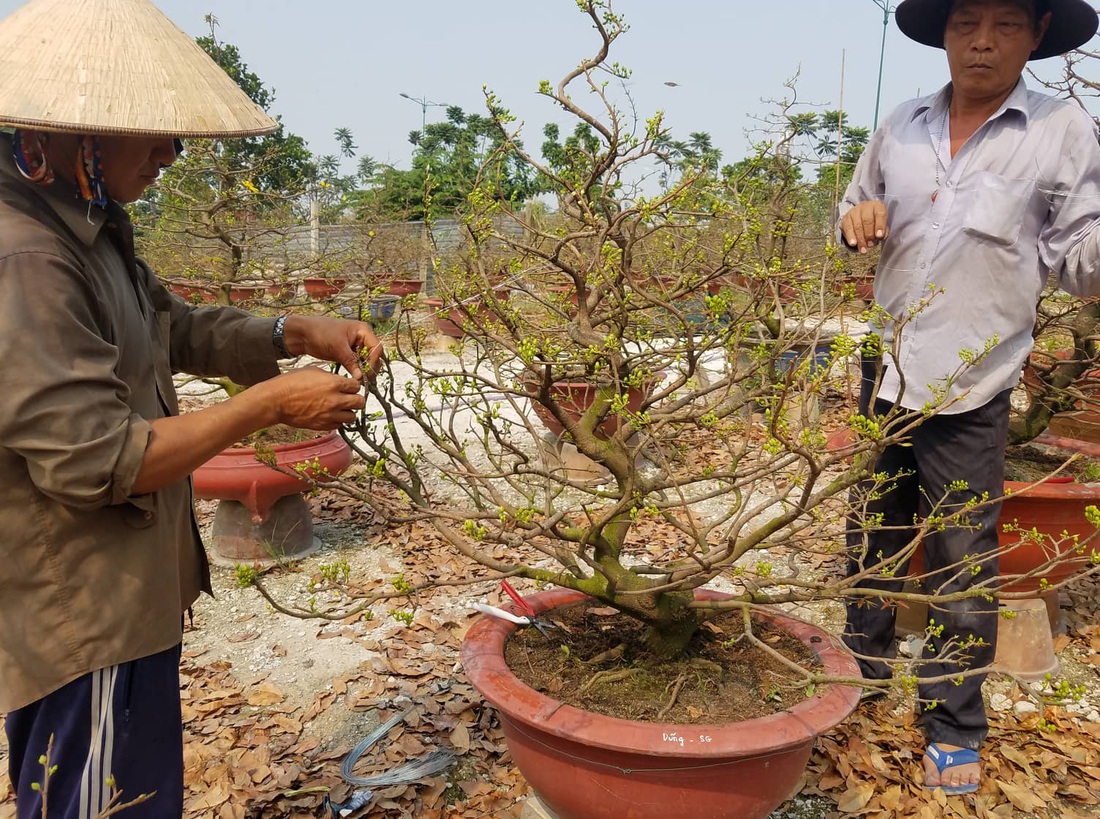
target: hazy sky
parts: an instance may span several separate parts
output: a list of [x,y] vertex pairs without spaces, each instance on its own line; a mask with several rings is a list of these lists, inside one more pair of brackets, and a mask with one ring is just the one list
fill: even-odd
[[[218,37],[239,47],[245,63],[277,92],[272,112],[281,115],[288,128],[306,138],[315,153],[335,153],[334,128],[350,127],[361,153],[407,168],[412,150],[406,135],[421,126],[422,108],[399,93],[483,112],[482,85],[489,85],[524,123],[527,145],[538,147],[546,121],[566,122],[565,117],[535,91],[541,79],[556,81],[596,47],[596,36],[573,0],[404,0],[156,0],[160,9],[192,36],[205,33],[204,14],[213,13],[219,21]],[[617,42],[610,58],[634,69],[629,88],[642,117],[662,109],[677,138],[693,131],[709,131],[728,162],[743,157],[748,145],[745,132],[768,107],[760,100],[785,96],[784,81],[800,70],[799,99],[810,105],[837,107],[841,99],[841,62],[845,54],[843,102],[853,124],[872,124],[884,14],[873,0],[620,0],[614,7],[626,17],[632,29]],[[891,19],[887,35],[880,118],[902,100],[940,87],[948,79],[944,53],[907,41]],[[2,16],[22,4],[19,0],[0,0]],[[443,118],[443,108],[427,107],[427,122]],[[1038,64],[1056,70],[1056,59]]]

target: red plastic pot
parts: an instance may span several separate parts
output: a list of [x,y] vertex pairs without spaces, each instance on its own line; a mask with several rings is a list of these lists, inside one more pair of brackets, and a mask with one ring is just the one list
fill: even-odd
[[424,283],[418,279],[396,279],[389,282],[387,286],[387,294],[394,295],[402,297],[420,293]]
[[169,283],[169,289],[190,304],[212,304],[216,301],[214,293],[210,290],[204,287],[174,283]]
[[[312,485],[304,479],[272,468],[258,460],[256,449],[230,447],[194,471],[193,482],[195,495],[200,498],[220,500],[208,540],[214,562],[230,565],[242,562],[259,563],[303,557],[321,545],[313,536],[312,514],[301,493]],[[342,473],[352,461],[349,445],[335,431],[314,439],[295,443],[275,445],[270,448],[279,467],[293,471],[296,465],[308,465],[306,473],[319,481]]]
[[[578,421],[595,400],[600,386],[586,381],[554,381],[551,386],[551,393],[554,401],[562,411],[570,416],[574,421]],[[537,417],[552,434],[560,436],[565,432],[565,428],[547,407],[532,398],[532,407]],[[628,388],[626,392],[628,397],[626,408],[633,413],[637,413],[652,391],[652,384],[642,388]],[[608,414],[595,431],[597,437],[606,439],[614,435],[623,421],[618,415]],[[528,373],[524,377],[522,382],[525,390],[533,396],[538,387],[538,382]]]
[[579,305],[579,296],[575,285],[571,284],[563,284],[561,285],[549,285],[544,288],[546,292],[552,294],[554,298],[568,303],[571,307],[566,309],[571,315]]
[[[566,705],[526,686],[513,675],[502,657],[505,642],[517,626],[497,618],[481,617],[468,632],[461,649],[462,666],[473,685],[499,712],[510,754],[530,786],[559,819],[762,819],[797,791],[816,737],[845,720],[859,703],[859,688],[830,685],[782,713],[743,722],[706,725],[687,725],[638,722],[602,716]],[[757,617],[769,621],[801,640],[816,654],[829,675],[859,676],[858,666],[837,639],[816,627],[775,612],[760,612]],[[569,590],[554,590],[527,598],[538,612],[581,601],[586,596]],[[697,597],[720,600],[721,594],[700,590]]]
[[430,298],[421,302],[426,308],[432,312],[435,326],[438,332],[446,336],[454,338],[461,338],[465,335],[462,328],[455,318],[456,311],[452,309],[446,312],[442,311],[444,304],[442,299]]
[[348,284],[348,280],[341,278],[324,278],[308,277],[303,280],[303,286],[307,295],[316,299],[324,299],[331,298],[343,292],[346,288]]
[[838,279],[833,282],[834,291],[843,294],[845,290],[850,288],[855,299],[868,302],[873,301],[874,297],[874,274],[863,276],[845,276]]
[[293,298],[296,288],[295,284],[291,283],[276,283],[266,286],[266,292],[268,296],[281,301],[288,301]]
[[[769,281],[765,279],[759,279],[742,275],[733,275],[731,279],[733,286],[746,290],[755,298],[768,298],[772,292]],[[778,291],[779,300],[784,303],[789,303],[797,299],[799,291],[794,285],[786,282],[779,282]]]
[[725,277],[719,277],[719,278],[708,281],[706,285],[707,293],[710,295],[718,295],[723,288],[730,287]]
[[231,302],[251,301],[260,298],[264,291],[264,287],[256,286],[232,285],[229,291],[229,297]]
[[[256,449],[249,447],[231,447],[218,454],[195,470],[193,477],[195,497],[206,499],[227,499],[239,502],[246,506],[257,520],[264,516],[276,500],[287,495],[300,493],[310,488],[309,480],[279,471],[258,460]],[[274,445],[266,449],[274,455],[276,466],[293,471],[298,464],[310,464],[306,474],[320,481],[326,475],[338,476],[352,463],[351,449],[336,430],[315,438],[299,442]]]

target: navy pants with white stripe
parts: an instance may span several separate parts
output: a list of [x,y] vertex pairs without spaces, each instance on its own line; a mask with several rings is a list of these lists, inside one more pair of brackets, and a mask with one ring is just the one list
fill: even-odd
[[155,793],[150,800],[121,812],[124,819],[177,819],[182,816],[183,746],[179,683],[180,646],[163,652],[85,675],[38,701],[5,716],[5,727],[9,743],[11,781],[16,790],[17,819],[42,819],[42,794],[32,786],[43,782],[44,770],[40,760],[53,736],[50,765],[57,768],[48,780],[48,819],[94,819],[109,805],[114,788],[121,792],[119,802],[128,802],[143,793]]

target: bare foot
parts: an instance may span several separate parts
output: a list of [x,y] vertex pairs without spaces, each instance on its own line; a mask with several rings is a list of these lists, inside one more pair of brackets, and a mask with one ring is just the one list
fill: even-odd
[[[941,776],[933,759],[927,751],[923,760],[925,780],[925,787],[930,788],[940,787],[949,788],[955,788],[971,784],[979,784],[981,775],[980,763],[957,764],[949,767],[945,767]],[[936,743],[936,747],[944,754],[952,755],[964,749],[959,746],[943,743]]]

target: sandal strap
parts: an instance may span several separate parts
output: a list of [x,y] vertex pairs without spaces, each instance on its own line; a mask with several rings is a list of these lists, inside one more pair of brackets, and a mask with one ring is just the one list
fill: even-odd
[[940,774],[949,768],[969,764],[980,763],[980,757],[977,751],[965,748],[957,751],[947,752],[942,749],[935,743],[930,743],[926,749],[926,754],[931,758]]

